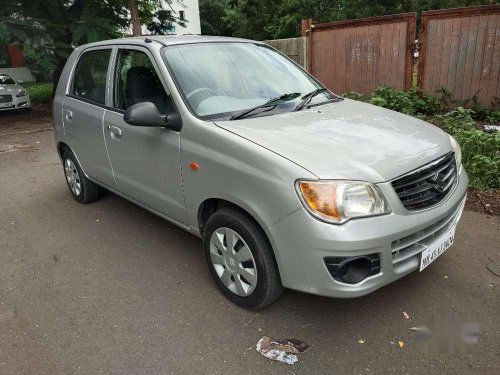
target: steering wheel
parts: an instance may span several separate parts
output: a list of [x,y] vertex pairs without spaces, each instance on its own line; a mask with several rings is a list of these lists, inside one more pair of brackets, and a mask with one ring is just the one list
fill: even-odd
[[206,87],[200,87],[189,93],[186,97],[186,98],[191,104],[194,108],[197,108],[202,101],[208,97],[206,96],[214,96],[218,95],[216,91],[213,89]]

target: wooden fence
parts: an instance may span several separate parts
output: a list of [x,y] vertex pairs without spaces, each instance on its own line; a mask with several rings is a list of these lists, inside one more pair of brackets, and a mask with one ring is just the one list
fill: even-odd
[[309,71],[327,87],[333,91],[339,93],[354,91],[369,94],[382,85],[388,85],[398,89],[407,89],[411,88],[413,65],[411,47],[414,43],[415,39],[416,17],[414,13],[407,13],[396,15],[318,24],[312,24],[312,20],[304,20],[302,26],[302,35],[309,37],[308,55]]
[[265,41],[263,42],[275,48],[292,59],[298,64],[307,70],[307,37],[298,37],[300,38],[295,38],[272,40]]
[[413,66],[416,32],[416,14],[412,13],[319,24],[313,24],[311,19],[302,21],[302,38],[265,41],[301,64],[327,87],[337,93],[354,91],[369,95],[378,87],[387,85],[397,89],[406,90],[412,86],[415,67],[418,71],[418,86],[428,93],[435,95],[443,88],[451,92],[454,100],[467,100],[476,95],[480,102],[498,106],[500,94],[500,5],[481,6],[423,12],[419,35],[420,53],[418,67]]
[[493,102],[495,97],[500,97],[499,75],[500,71],[500,5],[463,8],[422,12],[422,25],[420,34],[421,52],[419,59],[419,67],[418,84],[424,91],[435,95],[437,90],[445,88],[451,92],[454,100],[466,100],[477,94],[480,101],[487,104]]

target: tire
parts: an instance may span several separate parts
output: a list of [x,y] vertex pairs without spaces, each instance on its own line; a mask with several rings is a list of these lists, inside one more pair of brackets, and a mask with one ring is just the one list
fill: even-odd
[[70,150],[65,150],[62,158],[63,162],[63,169],[68,187],[74,199],[81,204],[87,204],[95,201],[100,197],[101,189],[99,186],[88,179],[83,172],[75,156]]
[[[240,210],[233,208],[224,208],[215,212],[207,221],[203,235],[203,246],[210,271],[218,287],[227,298],[234,303],[247,309],[254,310],[262,309],[276,301],[281,295],[284,289],[281,283],[278,269],[272,249],[266,236],[256,222]],[[233,239],[233,247],[230,239],[231,235]]]

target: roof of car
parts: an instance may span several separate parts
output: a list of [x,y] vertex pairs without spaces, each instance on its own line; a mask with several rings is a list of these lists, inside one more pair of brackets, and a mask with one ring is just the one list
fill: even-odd
[[165,45],[170,45],[194,43],[226,42],[235,42],[260,43],[252,40],[238,38],[213,36],[197,35],[142,35],[144,36],[122,38],[102,41],[97,42],[85,45],[86,47],[119,44],[135,44],[139,43],[141,44],[146,43],[149,41],[155,41]]

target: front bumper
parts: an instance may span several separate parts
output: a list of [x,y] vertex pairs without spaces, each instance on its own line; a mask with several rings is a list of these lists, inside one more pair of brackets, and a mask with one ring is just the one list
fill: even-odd
[[29,95],[28,95],[21,97],[16,97],[15,95],[11,95],[13,96],[12,101],[5,103],[0,103],[0,111],[19,110],[31,108],[31,103]]
[[[409,212],[402,205],[390,183],[384,183],[379,185],[392,209],[392,214],[375,217],[352,220],[342,225],[333,225],[316,220],[302,208],[270,227],[269,232],[276,256],[283,285],[288,288],[319,295],[342,298],[358,297],[372,292],[418,269],[420,262],[420,254],[424,249],[420,242],[428,244],[439,237],[440,233],[458,221],[465,199],[468,182],[468,177],[462,166],[458,182],[453,192],[440,204],[431,208],[417,212]],[[324,257],[349,257],[370,254],[379,254],[381,268],[378,274],[371,276],[356,284],[347,284],[333,279],[325,264]]]

